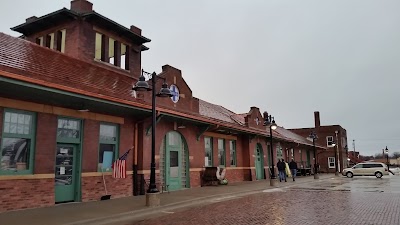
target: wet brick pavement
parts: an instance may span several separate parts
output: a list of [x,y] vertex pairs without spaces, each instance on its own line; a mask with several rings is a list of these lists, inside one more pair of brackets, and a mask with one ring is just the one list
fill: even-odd
[[393,193],[382,193],[318,190],[275,189],[262,193],[243,197],[236,199],[220,202],[205,206],[191,208],[185,211],[175,212],[165,212],[171,214],[149,220],[139,221],[128,224],[131,225],[135,224],[139,225],[198,224],[228,225],[239,224],[269,224],[306,225],[313,224],[324,225],[345,224],[354,225],[358,224],[363,225],[395,225],[400,224],[400,195]]

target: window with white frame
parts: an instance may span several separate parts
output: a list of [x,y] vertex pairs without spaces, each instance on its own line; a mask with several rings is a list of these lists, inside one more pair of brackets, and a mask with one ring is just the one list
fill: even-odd
[[331,168],[335,168],[335,157],[328,157],[328,167]]
[[328,136],[326,137],[327,143],[327,147],[333,147],[334,142],[333,137],[334,136]]

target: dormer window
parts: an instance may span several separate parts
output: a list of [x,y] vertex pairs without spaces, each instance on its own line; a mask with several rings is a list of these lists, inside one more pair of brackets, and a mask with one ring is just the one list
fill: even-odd
[[50,33],[44,36],[43,36],[36,38],[36,43],[41,46],[42,46],[59,51],[63,53],[65,52],[65,45],[66,35],[66,31],[64,28],[63,30],[59,30],[53,33]]
[[129,46],[119,41],[100,33],[96,33],[95,48],[95,59],[101,61],[109,63],[121,68],[125,70],[129,70]]

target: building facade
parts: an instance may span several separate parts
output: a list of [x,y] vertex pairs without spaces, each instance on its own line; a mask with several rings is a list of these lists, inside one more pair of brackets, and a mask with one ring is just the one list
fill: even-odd
[[[41,17],[30,17],[24,23],[11,29],[23,34],[18,39],[0,32],[0,147],[0,188],[3,194],[0,211],[48,206],[65,202],[80,202],[98,200],[104,195],[103,176],[109,193],[114,198],[144,194],[150,173],[151,149],[151,93],[133,92],[132,87],[141,75],[141,53],[149,49],[144,44],[151,40],[142,36],[139,28],[132,26],[128,29],[94,11],[90,2],[83,0],[73,0],[70,9],[62,9]],[[166,64],[157,76],[156,90],[160,89],[164,79],[175,96],[168,98],[156,98],[157,117],[155,147],[156,151],[156,182],[160,190],[177,190],[201,186],[201,177],[205,167],[211,166],[227,168],[227,179],[231,182],[259,180],[269,178],[268,168],[280,158],[296,160],[301,167],[308,168],[313,163],[313,143],[301,136],[280,127],[272,133],[273,141],[271,152],[270,139],[271,135],[263,124],[268,114],[262,114],[257,107],[251,107],[248,113],[236,114],[225,108],[194,97],[180,70]],[[112,163],[129,150],[127,158],[127,179],[116,179],[112,177]],[[325,149],[324,145],[317,145],[317,149]]]
[[343,169],[348,167],[348,157],[347,134],[346,130],[339,125],[332,125],[320,126],[320,116],[319,112],[314,112],[315,127],[311,128],[288,129],[291,131],[304,137],[308,137],[313,131],[317,134],[318,138],[316,142],[319,146],[323,146],[327,149],[317,151],[317,161],[319,165],[320,172],[333,173],[337,171],[340,173]]

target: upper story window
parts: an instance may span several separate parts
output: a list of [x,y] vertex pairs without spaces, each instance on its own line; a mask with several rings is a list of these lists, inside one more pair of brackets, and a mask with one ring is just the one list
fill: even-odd
[[333,147],[334,140],[333,142],[333,136],[328,136],[326,137],[327,143],[327,147]]
[[103,34],[99,33],[96,33],[95,46],[95,59],[98,60],[109,63],[126,70],[129,70],[129,46]]
[[63,30],[59,30],[53,33],[47,34],[47,35],[36,38],[36,43],[39,45],[62,52],[63,54],[65,51],[65,45],[66,35],[66,31],[64,28]]

